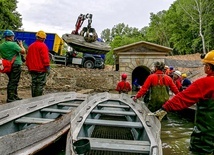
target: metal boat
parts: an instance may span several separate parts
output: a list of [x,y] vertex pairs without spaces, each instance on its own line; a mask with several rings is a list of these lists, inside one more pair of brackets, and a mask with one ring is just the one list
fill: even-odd
[[72,114],[73,116],[73,111],[86,99],[87,95],[73,92],[68,92],[64,93],[56,93],[28,99],[21,100],[6,104],[0,106],[0,154],[3,155],[17,155],[24,155],[33,154],[41,150],[46,147],[68,131],[70,127],[70,119]]
[[66,155],[84,154],[87,155],[132,155],[162,155],[162,146],[160,136],[161,125],[158,119],[154,116],[148,116],[149,111],[150,112],[143,102],[137,103],[134,102],[129,95],[125,94],[113,94],[105,92],[106,93],[99,93],[89,97],[74,111],[75,115],[72,115],[70,125],[71,125],[70,130],[67,136],[66,151]]
[[62,37],[63,40],[70,46],[75,50],[79,52],[93,54],[104,54],[108,53],[111,49],[111,47],[107,44],[105,42],[101,42],[97,41],[93,42],[90,43],[85,41],[84,37],[80,35],[70,34],[63,34]]

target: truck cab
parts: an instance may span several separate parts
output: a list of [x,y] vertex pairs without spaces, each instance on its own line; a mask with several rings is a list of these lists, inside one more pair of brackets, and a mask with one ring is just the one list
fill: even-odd
[[78,57],[76,51],[70,51],[72,52],[67,52],[66,56],[67,58],[67,64],[65,65],[69,65],[69,64],[73,65],[77,65],[81,67],[93,69],[94,68],[104,69],[105,65],[104,66],[104,61],[100,55],[96,55],[92,54],[83,53],[83,56],[82,57]]

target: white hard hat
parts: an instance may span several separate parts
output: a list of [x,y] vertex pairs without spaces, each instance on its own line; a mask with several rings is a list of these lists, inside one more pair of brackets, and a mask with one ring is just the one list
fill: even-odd
[[178,75],[176,76],[181,76],[181,72],[177,70],[177,71],[174,72],[174,74]]

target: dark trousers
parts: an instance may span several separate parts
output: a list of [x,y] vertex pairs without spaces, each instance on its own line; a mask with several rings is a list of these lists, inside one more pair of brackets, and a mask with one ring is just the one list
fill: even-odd
[[11,102],[17,100],[18,96],[17,90],[18,88],[18,84],[20,79],[21,73],[21,65],[19,65],[13,64],[12,69],[10,73],[7,73],[7,75],[9,79],[7,87],[7,102]]
[[32,78],[32,82],[31,91],[32,97],[40,96],[43,95],[44,86],[46,85],[47,75],[47,73],[45,72],[30,72]]

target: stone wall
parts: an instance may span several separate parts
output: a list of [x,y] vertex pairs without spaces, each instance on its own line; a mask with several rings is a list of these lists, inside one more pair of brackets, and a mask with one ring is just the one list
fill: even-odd
[[[120,80],[119,77],[119,72],[115,71],[111,69],[99,70],[101,69],[94,69],[78,68],[59,66],[52,66],[50,75],[48,76],[46,89],[58,89],[56,90],[62,89],[63,91],[68,90],[74,90],[89,89],[93,89],[96,91],[105,91],[114,90],[118,81]],[[23,66],[22,70],[23,70],[19,84],[19,88],[30,88],[31,81],[31,77],[27,70],[26,66]],[[6,74],[0,74],[0,89],[6,89],[8,80]]]

